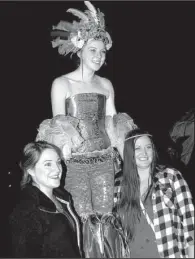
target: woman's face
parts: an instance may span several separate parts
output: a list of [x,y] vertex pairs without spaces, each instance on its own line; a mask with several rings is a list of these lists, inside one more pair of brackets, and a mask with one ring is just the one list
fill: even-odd
[[51,149],[45,149],[41,155],[39,161],[38,161],[33,169],[29,169],[29,173],[32,177],[34,183],[38,185],[41,190],[44,189],[51,189],[59,187],[62,173],[61,159],[58,155],[55,150]]
[[84,47],[80,53],[80,57],[83,65],[84,66],[94,71],[98,71],[104,63],[105,61],[106,55],[106,51],[104,43],[100,40],[96,40],[90,39]]
[[136,164],[139,170],[140,169],[145,169],[150,168],[151,164],[153,160],[153,146],[151,141],[149,137],[147,136],[141,136],[143,137],[139,137],[136,141],[135,139],[135,158]]

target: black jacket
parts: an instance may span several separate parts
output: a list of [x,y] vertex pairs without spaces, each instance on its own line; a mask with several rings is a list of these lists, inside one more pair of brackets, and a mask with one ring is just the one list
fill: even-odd
[[72,257],[77,258],[81,257],[78,244],[80,243],[80,239],[79,222],[70,206],[70,196],[66,191],[60,192],[56,189],[54,193],[63,206],[64,210],[64,213],[56,213],[56,208],[53,202],[35,186],[29,185],[21,192],[21,199],[11,214],[9,219],[12,239],[12,257],[49,257],[47,258],[58,257],[70,258]]

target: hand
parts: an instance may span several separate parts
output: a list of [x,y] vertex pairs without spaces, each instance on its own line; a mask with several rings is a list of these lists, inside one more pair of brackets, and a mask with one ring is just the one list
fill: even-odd
[[63,157],[65,161],[68,160],[72,157],[72,154],[70,145],[67,145],[65,144],[62,149]]
[[194,258],[194,245],[192,245],[188,247],[188,258]]

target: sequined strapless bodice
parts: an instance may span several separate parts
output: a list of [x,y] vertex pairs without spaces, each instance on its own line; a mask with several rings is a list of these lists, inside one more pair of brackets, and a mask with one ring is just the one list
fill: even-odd
[[82,94],[77,94],[66,99],[66,115],[78,118],[79,120],[79,130],[81,135],[85,141],[79,151],[80,152],[88,152],[105,149],[110,146],[110,141],[107,134],[105,130],[105,122],[106,100],[106,96],[101,94],[95,93],[80,93]]

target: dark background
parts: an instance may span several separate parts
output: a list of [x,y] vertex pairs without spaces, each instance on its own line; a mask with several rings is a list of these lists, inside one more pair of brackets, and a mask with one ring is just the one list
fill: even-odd
[[[100,74],[110,79],[114,85],[116,107],[118,112],[127,112],[139,126],[149,130],[156,138],[160,148],[165,148],[168,132],[173,123],[183,115],[186,111],[195,106],[193,90],[195,81],[194,49],[195,43],[194,35],[195,17],[195,2],[145,2],[115,1],[101,2],[92,1],[105,15],[106,22],[113,41],[113,46],[107,56],[107,65],[101,69]],[[50,95],[51,84],[54,78],[75,69],[75,63],[68,57],[63,57],[58,55],[57,49],[52,49],[49,36],[52,25],[56,25],[61,20],[67,20],[71,21],[77,18],[65,12],[69,8],[77,8],[81,10],[85,10],[84,2],[25,2],[0,2],[0,32],[1,36],[0,45],[1,81],[1,116],[2,142],[1,148],[2,152],[2,170],[1,191],[5,192],[6,206],[5,210],[9,211],[15,201],[18,185],[17,164],[20,158],[20,152],[24,145],[35,138],[39,124],[43,120],[52,116],[51,110]]]

